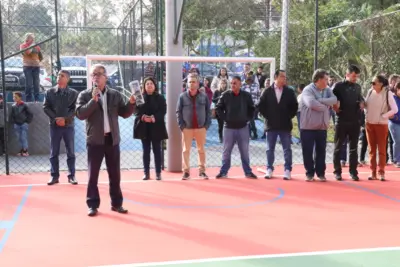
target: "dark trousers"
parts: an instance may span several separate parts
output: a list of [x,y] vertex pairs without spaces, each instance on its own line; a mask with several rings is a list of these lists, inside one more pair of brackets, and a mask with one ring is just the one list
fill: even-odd
[[143,156],[144,173],[149,175],[150,169],[150,159],[151,161],[150,153],[152,149],[153,151],[156,173],[159,174],[161,173],[161,154],[162,150],[161,145],[161,141],[159,140],[152,140],[146,139],[142,140]]
[[280,139],[284,154],[284,169],[290,171],[292,171],[292,160],[291,137],[291,132],[289,131],[278,131],[272,130],[266,132],[267,146],[266,155],[267,153],[267,169],[275,170],[274,169],[275,153],[275,149],[278,137]]
[[360,161],[365,161],[365,157],[368,146],[368,144],[366,132],[365,128],[362,128],[361,133],[361,146],[360,157]]
[[[304,165],[306,172],[306,177],[314,177],[315,173],[318,177],[322,177],[325,175],[326,165],[325,161],[326,155],[327,134],[327,130],[301,130],[301,140],[303,159]],[[314,147],[315,149],[315,162],[314,159]]]
[[224,125],[224,121],[218,117],[217,116],[218,126],[218,130],[219,138],[222,139],[223,137],[223,131]]
[[[386,162],[390,161],[389,160],[393,162],[394,160],[393,154],[394,156],[393,149],[393,144],[394,142],[391,134],[389,131],[388,138],[386,146],[386,150],[388,151],[387,154],[386,158]],[[389,152],[388,149],[388,147],[389,148]]]
[[333,158],[334,168],[334,174],[342,174],[341,161],[340,163],[341,157],[341,152],[343,145],[347,138],[349,143],[349,173],[353,175],[358,175],[357,167],[358,165],[358,141],[360,133],[360,125],[358,122],[350,123],[345,123],[341,122],[337,124],[336,123],[334,140],[335,146]]
[[[26,102],[39,101],[40,78],[40,67],[35,67],[25,66],[24,65],[23,70],[25,77],[25,86]],[[33,90],[33,94],[32,96],[32,92]]]
[[121,176],[120,171],[120,149],[119,145],[113,146],[112,135],[105,136],[105,145],[87,145],[88,159],[88,168],[89,180],[87,190],[87,199],[86,201],[89,208],[99,208],[100,204],[100,197],[98,187],[98,182],[99,174],[103,158],[105,158],[106,165],[109,178],[109,192],[111,199],[111,205],[117,208],[121,207],[123,202],[123,197],[120,185]]
[[59,156],[61,141],[63,138],[67,153],[68,178],[75,177],[75,162],[74,137],[75,132],[73,127],[66,127],[50,126],[50,153],[51,175],[53,178],[58,179],[60,175],[59,172]]

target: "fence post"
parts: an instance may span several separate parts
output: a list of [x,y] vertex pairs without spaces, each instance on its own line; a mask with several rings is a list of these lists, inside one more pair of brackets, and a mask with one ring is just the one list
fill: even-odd
[[0,4],[0,40],[1,52],[0,50],[1,56],[1,69],[3,70],[1,74],[2,76],[2,84],[3,102],[4,124],[4,143],[5,157],[5,161],[6,175],[9,175],[9,167],[8,146],[8,134],[7,113],[7,101],[5,77],[5,66],[4,57],[5,59],[4,50],[3,29],[2,12],[2,8]]

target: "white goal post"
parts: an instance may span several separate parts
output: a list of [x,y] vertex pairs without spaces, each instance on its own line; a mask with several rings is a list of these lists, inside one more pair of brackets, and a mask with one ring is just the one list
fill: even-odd
[[210,62],[221,63],[236,63],[240,62],[244,63],[251,62],[266,63],[270,64],[270,80],[272,85],[274,79],[274,75],[276,66],[276,62],[275,58],[248,57],[202,57],[180,56],[142,56],[120,55],[86,55],[87,73],[87,85],[90,89],[91,82],[90,69],[91,71],[92,61],[151,61],[158,62],[156,61],[173,62],[205,62],[212,63]]

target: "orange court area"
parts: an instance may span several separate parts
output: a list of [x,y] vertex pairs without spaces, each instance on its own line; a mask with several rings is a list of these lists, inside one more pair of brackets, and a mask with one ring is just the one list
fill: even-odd
[[[194,179],[182,182],[180,173],[163,172],[163,181],[141,181],[142,171],[123,171],[122,189],[124,196],[124,207],[130,211],[125,215],[111,211],[108,190],[107,172],[102,171],[100,187],[102,202],[97,217],[88,217],[85,200],[87,172],[80,172],[76,175],[80,185],[73,186],[67,183],[66,175],[60,177],[60,184],[47,187],[48,173],[39,174],[2,176],[0,180],[0,266],[10,267],[27,266],[43,267],[126,266],[158,266],[156,262],[179,261],[186,260],[187,264],[178,266],[193,266],[188,263],[212,258],[231,257],[285,257],[291,253],[317,253],[322,251],[353,250],[400,247],[400,171],[390,165],[387,169],[387,182],[367,181],[368,167],[359,168],[361,181],[357,182],[351,181],[344,168],[343,182],[333,180],[332,167],[328,167],[327,182],[304,182],[304,167],[299,165],[293,169],[291,181],[285,181],[279,176],[270,180],[263,179],[263,174],[254,170],[260,179],[245,179],[241,168],[232,168],[227,179],[214,179],[219,169],[208,169],[209,180]],[[275,175],[283,174],[282,167],[277,167]],[[238,263],[228,266],[252,266]],[[197,174],[197,170],[192,170],[192,175]],[[226,266],[210,264],[206,266]]]

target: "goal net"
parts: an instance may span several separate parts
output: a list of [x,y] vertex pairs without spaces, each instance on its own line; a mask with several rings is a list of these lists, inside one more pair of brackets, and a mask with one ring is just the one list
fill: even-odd
[[[259,91],[258,96],[252,97],[255,102],[260,96],[263,88],[273,83],[276,66],[275,58],[241,57],[213,57],[179,56],[137,56],[115,55],[86,55],[87,69],[87,84],[89,89],[92,85],[90,71],[93,64],[103,64],[106,68],[109,86],[120,91],[128,99],[132,93],[129,84],[133,82],[141,85],[145,77],[150,76],[154,78],[159,91],[165,96],[167,104],[166,124],[169,136],[166,145],[163,161],[167,167],[169,161],[181,162],[181,132],[177,125],[176,108],[179,95],[187,89],[186,77],[191,72],[195,72],[199,75],[201,90],[205,90],[211,100],[215,91],[220,85],[218,77],[221,72],[227,74],[228,79],[227,84],[229,89],[232,76],[239,76],[242,81],[242,86],[255,83]],[[121,149],[124,155],[120,159],[127,168],[142,168],[142,146],[140,140],[133,139],[133,117],[127,120],[120,119]],[[206,167],[217,167],[221,166],[223,146],[222,126],[217,117],[213,117],[211,125],[207,132],[206,141]],[[257,115],[251,126],[250,154],[251,166],[265,166],[265,144],[263,140],[264,130],[264,120]],[[231,161],[231,166],[241,166],[240,156],[235,146],[232,154]],[[197,150],[191,149],[191,168],[197,167]],[[246,79],[248,75],[244,75],[249,71],[253,72],[252,79]],[[214,104],[210,101],[212,110]]]

